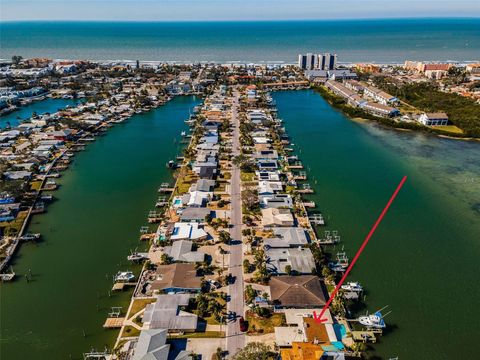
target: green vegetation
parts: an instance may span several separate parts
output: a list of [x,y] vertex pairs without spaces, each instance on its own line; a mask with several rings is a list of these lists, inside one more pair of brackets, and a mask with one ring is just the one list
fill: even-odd
[[449,116],[449,120],[459,128],[463,130],[466,135],[474,137],[480,137],[480,106],[472,99],[452,93],[441,92],[434,82],[399,84],[394,84],[387,78],[378,76],[373,79],[376,85],[393,95],[423,111],[428,112],[445,112]]
[[176,339],[197,338],[221,338],[225,337],[225,332],[217,331],[207,331],[203,332],[200,332],[188,333],[181,335],[169,335],[169,339]]
[[[361,118],[375,121],[386,126],[403,129],[407,129],[427,132],[454,137],[463,137],[466,135],[480,137],[480,133],[476,135],[469,133],[464,129],[465,134],[461,134],[457,132],[451,132],[433,127],[427,127],[415,122],[398,122],[390,118],[386,118],[378,117],[368,113],[361,109],[350,106],[346,103],[344,99],[332,93],[326,88],[322,86],[315,86],[312,88],[316,91],[334,107],[338,109],[351,118]],[[452,95],[451,93],[446,95]]]

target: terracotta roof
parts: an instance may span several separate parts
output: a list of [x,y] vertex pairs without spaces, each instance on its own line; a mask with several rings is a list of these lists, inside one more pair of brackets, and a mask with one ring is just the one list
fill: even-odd
[[197,277],[195,267],[193,264],[179,263],[167,265],[159,265],[156,272],[157,276],[157,279],[153,281],[151,286],[152,290],[162,290],[170,288],[191,289],[199,289],[201,286],[201,281],[200,277]]
[[326,301],[326,297],[320,280],[317,276],[309,275],[302,275],[300,276],[280,276],[272,277],[269,284],[270,285],[271,299],[280,305],[285,306],[296,306],[300,307],[321,306],[325,305]]

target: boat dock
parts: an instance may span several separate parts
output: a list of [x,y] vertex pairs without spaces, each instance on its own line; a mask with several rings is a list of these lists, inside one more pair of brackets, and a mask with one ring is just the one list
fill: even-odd
[[122,291],[127,287],[135,287],[136,285],[136,283],[128,282],[117,282],[113,284],[112,291]]

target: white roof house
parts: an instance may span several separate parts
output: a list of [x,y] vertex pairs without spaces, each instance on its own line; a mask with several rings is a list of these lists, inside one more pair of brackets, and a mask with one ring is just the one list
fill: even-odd
[[157,301],[146,306],[142,321],[145,327],[151,329],[166,329],[169,331],[194,331],[197,327],[198,319],[197,315],[180,310],[180,306],[187,306],[191,297],[190,294],[163,294],[157,296]]
[[179,240],[200,240],[205,238],[209,235],[204,229],[199,227],[199,223],[194,222],[185,223],[179,222],[174,224],[174,228],[170,239],[174,241]]

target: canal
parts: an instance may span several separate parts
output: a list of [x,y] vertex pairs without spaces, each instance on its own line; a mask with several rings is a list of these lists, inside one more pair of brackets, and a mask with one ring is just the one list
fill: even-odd
[[310,90],[274,93],[279,113],[300,157],[307,169],[310,183],[317,192],[311,196],[328,221],[327,230],[338,230],[342,240],[336,251],[343,247],[351,260],[403,175],[409,176],[407,182],[369,243],[349,277],[352,280],[361,282],[367,290],[366,307],[362,311],[373,311],[387,305],[392,312],[385,320],[389,326],[384,335],[369,354],[372,359],[397,357],[404,359],[464,359],[476,357],[475,345],[479,331],[480,310],[478,306],[480,291],[478,285],[477,266],[480,253],[480,143],[437,138],[418,133],[394,131],[371,123],[361,123],[350,120],[334,109],[319,95]]
[[33,114],[41,115],[47,113],[52,113],[64,108],[68,106],[74,106],[79,103],[79,100],[70,99],[52,98],[47,98],[44,100],[35,101],[27,105],[20,107],[16,110],[10,113],[0,117],[0,129],[4,128],[9,125],[12,127],[17,126],[21,121],[29,119]]
[[[135,115],[123,124],[117,125],[77,155],[70,169],[66,171],[60,181],[62,187],[54,194],[57,199],[48,209],[46,214],[35,217],[28,231],[42,233],[42,242],[22,246],[13,264],[14,269],[18,275],[16,282],[0,285],[1,297],[1,330],[0,359],[78,359],[92,347],[102,351],[105,346],[111,348],[118,331],[103,330],[102,325],[111,306],[122,306],[127,309],[130,292],[108,294],[112,286],[112,275],[118,271],[130,268],[125,257],[139,245],[139,228],[146,223],[148,211],[154,209],[155,200],[158,196],[157,189],[162,182],[172,182],[172,176],[165,163],[181,151],[180,132],[189,129],[184,122],[188,117],[190,109],[200,103],[200,99],[193,97],[177,97],[164,106],[141,115]],[[31,270],[33,279],[28,282],[23,278]]]

